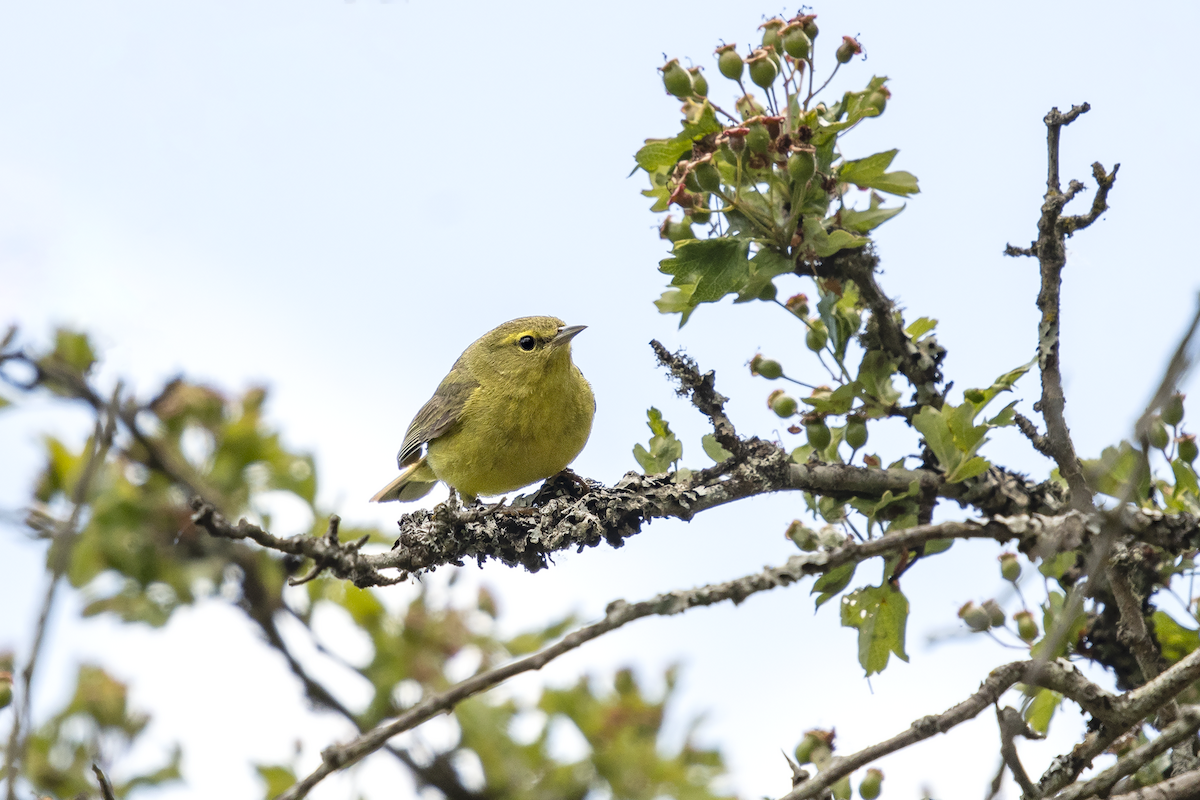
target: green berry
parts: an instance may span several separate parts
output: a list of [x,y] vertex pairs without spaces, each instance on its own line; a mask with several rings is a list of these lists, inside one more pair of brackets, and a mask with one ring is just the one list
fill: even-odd
[[788,172],[795,186],[804,186],[811,180],[816,170],[815,151],[806,145],[803,149],[793,150],[789,156],[787,163]]
[[850,776],[846,775],[835,783],[831,788],[832,794],[835,800],[850,800],[852,793],[852,789],[850,781]]
[[972,630],[976,632],[980,632],[988,630],[991,626],[991,618],[987,611],[973,601],[969,601],[958,610],[958,615],[968,626]]
[[1014,583],[1016,583],[1021,573],[1021,568],[1016,554],[1011,552],[1002,553],[998,558],[1001,566],[1001,572],[1004,579]]
[[781,31],[785,25],[784,20],[779,18],[773,18],[759,27],[764,31],[763,35],[762,44],[763,48],[773,48],[776,53],[782,52],[781,35]]
[[773,380],[780,378],[783,374],[782,367],[779,362],[772,359],[766,359],[757,355],[751,363],[751,368],[752,374],[756,374],[768,379]]
[[842,44],[837,48],[836,55],[837,61],[841,64],[847,63],[856,55],[860,54],[862,51],[861,45],[852,37],[844,36]]
[[805,426],[808,442],[816,451],[822,451],[829,446],[832,437],[830,430],[824,420],[818,420],[807,423]]
[[754,123],[749,126],[749,130],[746,136],[746,144],[752,153],[763,154],[767,152],[771,140],[770,135],[765,125],[761,123]]
[[663,222],[659,228],[660,238],[674,242],[691,239],[695,238],[690,222],[686,216],[682,221],[677,222],[669,215]]
[[858,417],[849,417],[846,426],[844,433],[844,438],[848,445],[855,450],[860,449],[866,442],[868,438],[868,433],[864,420]]
[[781,39],[784,52],[796,59],[802,60],[807,58],[811,49],[811,40],[804,32],[802,23],[794,22],[785,27],[781,33]]
[[1182,421],[1184,414],[1183,401],[1185,397],[1182,393],[1174,393],[1168,400],[1163,408],[1161,417],[1164,423],[1173,427],[1178,425]]
[[1197,443],[1195,433],[1179,437],[1176,441],[1178,448],[1178,457],[1185,462],[1190,464],[1196,460],[1198,453]]
[[793,416],[797,409],[797,402],[795,398],[788,395],[781,390],[776,390],[771,396],[769,403],[772,410],[781,418],[787,418]]
[[1169,434],[1161,418],[1156,417],[1152,420],[1148,434],[1150,444],[1155,448],[1161,450],[1165,450],[1169,444],[1170,439]]
[[5,672],[0,672],[0,709],[7,707],[11,702],[13,693],[12,688],[13,685],[11,673]]
[[691,220],[697,224],[708,224],[711,219],[712,213],[710,209],[706,207],[694,207],[690,213]]
[[794,520],[789,526],[786,532],[786,536],[790,539],[802,550],[808,552],[817,550],[819,546],[819,541],[817,533],[804,525],[798,520]]
[[743,58],[737,53],[735,44],[730,44],[717,48],[716,53],[718,57],[718,68],[722,75],[731,80],[740,81],[744,68]]
[[708,90],[707,82],[701,72],[701,68],[697,66],[689,69],[688,72],[692,80],[693,93],[701,97],[706,97]]
[[1006,614],[997,602],[993,599],[989,599],[982,604],[983,610],[987,612],[991,627],[999,627],[1005,624],[1006,618]]
[[803,25],[804,32],[810,41],[814,42],[818,35],[819,29],[815,22],[816,14],[800,17],[798,21]]
[[878,113],[882,114],[885,109],[887,101],[890,97],[890,91],[884,87],[880,87],[866,97],[865,103],[865,107],[877,109]]
[[721,179],[719,171],[716,166],[709,162],[697,164],[693,169],[697,182],[703,191],[713,193],[719,192],[721,186]]
[[672,59],[660,69],[663,74],[663,82],[666,89],[669,93],[681,99],[689,97],[693,94],[693,87],[691,75],[679,63],[678,59]]
[[767,51],[761,49],[756,51],[747,61],[752,82],[765,89],[773,83],[778,74],[778,67]]
[[820,730],[811,730],[806,732],[804,738],[797,746],[794,753],[797,763],[801,765],[811,763],[828,756],[831,752],[832,732]]
[[1031,643],[1037,639],[1039,634],[1038,626],[1031,612],[1024,610],[1014,614],[1014,618],[1020,638],[1027,643]]
[[812,352],[820,352],[825,346],[828,336],[824,323],[818,319],[814,319],[810,324],[806,337],[806,345]]
[[864,800],[874,800],[880,795],[883,774],[878,768],[871,768],[867,770],[865,775],[859,786],[859,791],[860,797]]

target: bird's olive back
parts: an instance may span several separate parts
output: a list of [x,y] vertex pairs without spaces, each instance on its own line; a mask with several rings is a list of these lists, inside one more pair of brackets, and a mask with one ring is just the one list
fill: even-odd
[[463,356],[471,376],[485,385],[491,380],[520,379],[523,375],[530,379],[546,370],[552,362],[562,358],[564,363],[569,362],[569,347],[551,345],[564,323],[556,317],[527,317],[509,321],[490,331],[470,346]]

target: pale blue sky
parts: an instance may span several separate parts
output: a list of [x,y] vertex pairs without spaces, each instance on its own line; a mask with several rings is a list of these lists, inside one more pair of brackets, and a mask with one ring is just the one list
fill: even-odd
[[[107,357],[101,381],[125,375],[143,392],[179,370],[233,389],[264,379],[272,386],[271,412],[293,444],[317,453],[324,502],[348,520],[392,523],[397,510],[364,503],[392,475],[394,454],[408,421],[461,350],[491,325],[524,314],[553,314],[588,326],[574,350],[599,399],[594,435],[575,467],[608,483],[635,466],[629,448],[646,437],[645,407],[660,406],[685,442],[685,461],[699,465],[703,419],[676,400],[645,345],[654,336],[714,369],[742,432],[770,435],[780,427],[762,402],[771,385],[749,378],[743,363],[760,347],[800,375],[819,375],[789,317],[764,305],[703,307],[683,331],[650,304],[667,281],[655,268],[665,254],[630,158],[643,139],[677,130],[677,108],[656,77],[663,53],[709,67],[718,40],[747,43],[768,7],[745,3],[443,4],[413,2],[0,3],[0,323],[17,322],[36,340],[61,323],[92,330]],[[1044,186],[1044,112],[1088,100],[1094,109],[1064,133],[1063,178],[1087,178],[1092,160],[1123,163],[1104,221],[1072,241],[1064,289],[1063,350],[1069,421],[1085,455],[1123,436],[1190,312],[1200,280],[1189,236],[1199,209],[1191,55],[1176,36],[1198,27],[1195,4],[1004,3],[834,3],[819,5],[820,45],[857,33],[869,56],[838,73],[836,93],[886,73],[893,95],[886,112],[845,141],[850,156],[900,147],[895,166],[918,175],[923,192],[878,233],[886,287],[914,316],[935,316],[957,389],[984,384],[1031,357],[1036,341],[1036,264],[1001,257],[1003,245],[1031,240]],[[956,607],[1000,591],[993,547],[956,548],[952,575],[926,567],[908,577],[910,665],[896,664],[868,688],[856,663],[854,633],[837,628],[836,608],[813,615],[806,585],[674,619],[644,621],[570,655],[537,679],[559,683],[633,662],[650,674],[682,661],[680,718],[710,712],[701,736],[724,747],[742,796],[781,795],[788,783],[779,748],[791,749],[805,728],[836,724],[844,747],[864,746],[966,696],[988,667],[1013,655],[983,641],[928,649],[926,635],[953,626]],[[167,797],[259,796],[248,762],[285,760],[299,734],[309,762],[343,727],[311,716],[281,665],[260,653],[240,616],[215,602],[178,615],[165,648],[147,633],[101,621],[57,626],[38,705],[48,709],[79,657],[99,658],[135,685],[135,701],[155,712],[154,738],[187,742],[189,783]],[[745,574],[791,554],[782,532],[803,502],[781,495],[707,513],[691,525],[656,523],[622,549],[572,554],[537,576],[494,567],[465,574],[496,586],[513,628],[546,620],[548,605],[594,618],[608,602]],[[942,796],[978,796],[996,765],[994,724],[984,719],[883,764],[890,796],[912,798],[924,778]],[[32,407],[0,414],[0,509],[16,509],[28,495],[41,430],[78,436],[87,422]],[[42,555],[11,526],[0,532],[0,648],[25,645]],[[984,455],[1042,476],[1046,466],[1013,431],[1000,432]],[[345,797],[350,786],[396,781],[399,773],[383,761],[313,796]],[[878,431],[871,445],[892,458],[914,450],[908,433]],[[1057,742],[1022,745],[1034,772],[1063,747]],[[730,84],[708,69],[712,96],[729,100]],[[1038,388],[1031,374],[1018,390],[1026,414]],[[237,664],[257,664],[271,678],[237,679]],[[808,290],[793,278],[780,291]]]

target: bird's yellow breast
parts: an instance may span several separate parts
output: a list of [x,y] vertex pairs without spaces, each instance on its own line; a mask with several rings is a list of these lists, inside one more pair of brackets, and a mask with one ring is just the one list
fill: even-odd
[[590,433],[595,406],[592,389],[578,368],[570,361],[569,350],[546,365],[546,370],[531,380],[483,381],[467,399],[456,427],[428,444],[427,462],[436,476],[468,498],[505,493],[554,475],[570,464],[583,448]]

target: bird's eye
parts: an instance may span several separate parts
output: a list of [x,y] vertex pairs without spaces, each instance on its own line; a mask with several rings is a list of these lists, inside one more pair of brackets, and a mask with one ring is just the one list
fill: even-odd
[[525,335],[518,340],[518,344],[524,351],[532,351],[536,345],[536,340],[531,336]]

